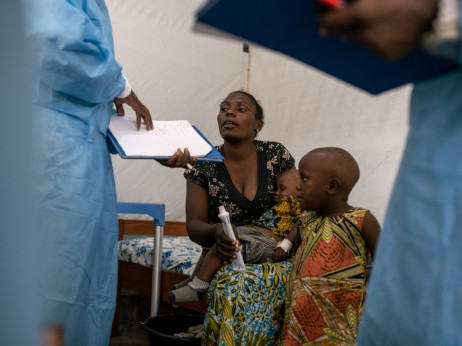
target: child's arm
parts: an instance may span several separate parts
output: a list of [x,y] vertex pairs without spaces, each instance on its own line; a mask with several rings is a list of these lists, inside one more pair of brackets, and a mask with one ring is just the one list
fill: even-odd
[[293,245],[296,249],[298,247],[300,240],[299,234],[298,232],[299,224],[299,220],[296,221],[298,222],[295,222],[294,226],[290,232],[285,239],[290,240]]
[[[298,247],[299,242],[298,227],[298,222],[296,222],[294,226],[290,232],[287,236],[283,241],[285,240],[289,241],[292,245],[292,247],[295,243],[295,248]],[[274,262],[278,262],[283,261],[287,258],[288,252],[290,249],[286,252],[282,247],[278,246],[277,246],[273,252],[272,258]]]
[[366,245],[371,254],[373,258],[375,250],[376,245],[380,232],[381,228],[379,223],[373,214],[369,210],[364,217],[363,226],[363,230],[366,242]]

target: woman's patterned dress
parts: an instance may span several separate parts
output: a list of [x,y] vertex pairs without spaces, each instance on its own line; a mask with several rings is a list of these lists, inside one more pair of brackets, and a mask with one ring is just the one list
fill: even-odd
[[[287,261],[275,264],[269,263],[256,265],[254,264],[246,265],[246,271],[233,271],[231,265],[225,266],[218,272],[209,289],[208,298],[209,305],[205,321],[205,332],[202,341],[203,345],[232,345],[251,344],[270,345],[279,336],[283,321],[284,305],[284,298],[290,265]],[[218,207],[223,205],[230,214],[231,222],[238,227],[250,224],[258,220],[262,213],[274,206],[274,193],[277,177],[294,166],[294,159],[282,144],[275,142],[255,141],[258,154],[258,188],[255,198],[251,201],[242,195],[234,186],[224,164],[220,162],[197,162],[193,169],[185,171],[185,177],[208,191],[209,203],[209,223],[219,223],[218,214]],[[222,146],[216,148],[221,152]]]

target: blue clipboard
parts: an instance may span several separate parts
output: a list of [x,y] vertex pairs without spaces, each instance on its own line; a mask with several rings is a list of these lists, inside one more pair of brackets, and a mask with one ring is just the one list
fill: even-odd
[[[107,130],[107,136],[110,142],[113,146],[115,150],[121,158],[126,159],[149,159],[164,160],[168,160],[168,157],[145,157],[127,156],[125,152],[113,134],[110,129]],[[210,161],[223,162],[224,158],[203,134],[198,130],[196,126],[192,126],[195,130],[211,147],[211,151],[207,155],[203,156],[198,156],[196,161]]]
[[210,0],[197,12],[197,21],[202,24],[265,47],[278,51],[314,67],[361,89],[373,94],[377,94],[405,84],[430,78],[461,68],[456,62],[446,60],[429,54],[423,50],[418,51],[402,59],[394,61],[386,61],[379,58],[367,49],[354,42],[348,41],[343,41],[336,37],[321,37],[318,33],[317,13],[320,7],[316,0]]

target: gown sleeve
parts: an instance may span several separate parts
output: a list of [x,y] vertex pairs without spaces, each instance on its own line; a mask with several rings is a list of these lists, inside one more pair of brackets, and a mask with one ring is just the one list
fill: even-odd
[[111,101],[124,90],[125,80],[121,74],[122,66],[115,60],[113,48],[112,31],[106,7],[103,1],[67,0],[26,0],[24,7],[26,19],[26,38],[32,50],[32,63],[39,75],[40,80],[50,88],[54,90],[82,100],[89,103],[99,103]]

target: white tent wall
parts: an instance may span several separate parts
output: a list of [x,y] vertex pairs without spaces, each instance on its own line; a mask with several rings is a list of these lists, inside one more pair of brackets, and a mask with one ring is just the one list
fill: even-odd
[[[350,197],[350,204],[369,208],[382,223],[407,132],[410,85],[374,97],[281,54],[251,45],[249,54],[243,52],[242,42],[192,32],[195,13],[204,0],[107,0],[113,26],[117,58],[124,67],[124,71],[138,96],[150,110],[154,119],[163,120],[185,119],[197,126],[213,144],[223,143],[217,129],[216,118],[219,103],[231,91],[246,88],[260,100],[265,112],[265,125],[259,139],[279,141],[288,148],[297,161],[308,151],[319,146],[338,146],[346,149],[356,158],[361,169],[361,179]],[[181,169],[169,169],[149,160],[125,160],[113,155],[118,201],[161,202],[166,204],[166,220],[184,221],[185,180]]]

